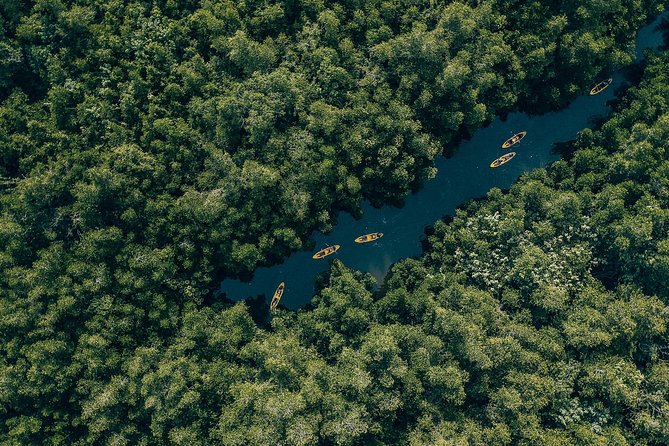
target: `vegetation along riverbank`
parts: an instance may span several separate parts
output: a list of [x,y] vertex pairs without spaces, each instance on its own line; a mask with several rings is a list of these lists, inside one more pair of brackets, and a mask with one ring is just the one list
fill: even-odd
[[0,5],[0,443],[27,445],[199,445],[269,445],[578,444],[661,445],[669,443],[667,308],[669,271],[668,55],[650,57],[640,85],[631,89],[601,130],[582,132],[572,159],[528,174],[506,194],[498,190],[460,210],[451,223],[437,223],[424,256],[395,264],[381,293],[372,294],[372,279],[335,262],[308,312],[278,310],[269,328],[257,327],[244,305],[205,304],[222,277],[242,276],[303,246],[314,229],[328,230],[338,210],[358,211],[363,197],[379,204],[399,200],[433,174],[432,160],[455,139],[472,132],[498,114],[518,108],[537,111],[560,107],[633,58],[635,31],[661,9],[662,1],[555,2],[487,0],[474,2],[372,1],[321,1],[21,0]]

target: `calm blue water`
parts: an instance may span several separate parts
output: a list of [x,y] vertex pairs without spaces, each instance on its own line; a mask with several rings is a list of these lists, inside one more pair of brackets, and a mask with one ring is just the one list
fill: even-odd
[[[559,156],[551,151],[555,143],[565,142],[575,139],[579,131],[590,126],[592,121],[608,114],[607,102],[613,98],[616,89],[623,81],[623,74],[614,72],[612,86],[595,96],[585,95],[576,99],[566,109],[538,116],[516,113],[510,114],[505,122],[498,119],[475,133],[471,139],[460,144],[454,156],[450,160],[440,156],[434,161],[438,171],[436,178],[426,182],[421,190],[407,197],[403,208],[388,206],[377,209],[365,202],[363,209],[363,218],[356,220],[348,213],[340,213],[336,227],[329,234],[313,233],[316,244],[314,251],[296,253],[287,258],[284,263],[268,268],[258,268],[251,283],[228,279],[222,282],[220,291],[233,301],[264,294],[268,303],[277,285],[283,281],[287,284],[280,304],[291,309],[296,309],[310,302],[314,291],[314,279],[317,273],[328,269],[328,260],[334,258],[341,260],[348,267],[371,273],[380,283],[392,264],[404,258],[419,255],[421,251],[420,239],[426,227],[447,214],[453,214],[456,207],[470,199],[482,196],[493,187],[508,188],[524,173],[557,160]],[[652,23],[640,30],[637,41],[637,58],[641,58],[644,48],[657,49],[663,42],[659,24],[669,15],[667,11]],[[508,151],[499,148],[504,140],[521,130],[527,130],[527,136],[511,149],[518,154],[510,162],[496,169],[489,169],[490,162]],[[324,260],[312,260],[311,255],[324,246],[340,244],[342,249]],[[386,235],[374,243],[358,244],[353,241],[356,237],[370,232],[382,232]]]

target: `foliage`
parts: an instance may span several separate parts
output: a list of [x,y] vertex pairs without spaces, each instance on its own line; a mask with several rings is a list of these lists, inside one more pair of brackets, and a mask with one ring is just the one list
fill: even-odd
[[256,326],[243,305],[208,304],[217,278],[243,275],[305,246],[313,229],[328,230],[340,209],[357,212],[363,197],[378,203],[399,199],[433,174],[432,161],[442,145],[481,126],[493,116],[517,108],[557,107],[592,84],[597,74],[630,61],[635,28],[658,9],[659,1],[538,3],[491,0],[473,2],[361,1],[120,1],[0,1],[0,401],[1,444],[228,444],[232,445],[533,444],[666,444],[669,440],[667,345],[669,258],[669,200],[667,56],[650,60],[642,86],[632,91],[617,114],[597,132],[583,131],[574,158],[528,175],[507,194],[493,189],[486,200],[466,206],[450,224],[439,224],[424,257],[397,263],[380,294],[373,293],[373,280],[336,262],[308,312],[280,312],[268,330]]

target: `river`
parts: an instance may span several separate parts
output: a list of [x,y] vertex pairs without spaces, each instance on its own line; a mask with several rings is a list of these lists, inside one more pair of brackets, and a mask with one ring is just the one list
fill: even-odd
[[[540,167],[544,167],[561,157],[554,150],[555,145],[575,139],[578,132],[611,112],[607,104],[626,81],[622,70],[612,74],[613,84],[595,97],[586,94],[576,99],[567,107],[559,111],[538,115],[511,112],[504,121],[498,118],[486,127],[479,130],[468,140],[461,143],[451,158],[438,157],[434,163],[439,172],[417,192],[408,196],[401,208],[390,206],[375,208],[368,203],[363,204],[363,218],[356,220],[346,212],[339,213],[337,224],[329,234],[313,233],[317,250],[329,245],[340,244],[341,248],[337,253],[323,260],[315,260],[311,258],[314,251],[292,253],[281,265],[257,269],[250,283],[229,279],[222,282],[219,291],[231,300],[239,300],[263,294],[268,302],[279,282],[285,282],[286,287],[280,304],[290,309],[297,309],[310,302],[314,292],[314,280],[317,274],[328,269],[329,259],[338,258],[348,267],[372,274],[380,284],[392,264],[402,259],[421,254],[421,240],[427,228],[443,216],[454,213],[457,207],[468,200],[485,195],[492,187],[507,189],[524,173]],[[659,24],[669,17],[669,12],[665,12],[639,31],[637,39],[637,60],[641,59],[644,48],[657,49],[663,44],[663,34]],[[512,149],[518,154],[508,163],[496,169],[489,169],[489,163],[508,151],[500,149],[502,142],[514,134],[526,130],[528,135]],[[359,245],[353,241],[357,236],[372,232],[383,232],[386,236],[374,242]]]

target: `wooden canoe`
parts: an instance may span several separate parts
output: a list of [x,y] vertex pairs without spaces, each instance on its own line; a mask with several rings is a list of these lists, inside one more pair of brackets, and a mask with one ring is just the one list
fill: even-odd
[[278,305],[284,291],[285,287],[285,283],[281,282],[276,289],[270,304],[270,309],[271,311],[275,311]]
[[516,134],[511,137],[504,142],[501,147],[504,149],[508,148],[516,144],[522,140],[525,136],[527,134],[526,130]]
[[599,93],[608,87],[612,82],[612,78],[609,78],[599,83],[594,87],[590,90],[590,95],[595,95]]
[[380,238],[385,234],[378,232],[374,233],[372,233],[363,235],[358,237],[354,240],[357,243],[366,243],[371,242]]
[[516,152],[510,152],[495,160],[490,164],[490,168],[496,168],[506,163],[512,159],[516,154]]
[[335,246],[330,246],[326,248],[319,251],[312,256],[313,259],[320,259],[328,256],[334,253],[339,250],[340,246],[341,245],[333,245]]

